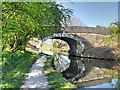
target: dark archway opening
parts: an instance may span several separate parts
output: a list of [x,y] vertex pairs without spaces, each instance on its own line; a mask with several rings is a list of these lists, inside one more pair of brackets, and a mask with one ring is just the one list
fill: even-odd
[[82,51],[82,46],[79,44],[81,43],[77,43],[79,42],[75,40],[67,37],[55,37],[50,39],[59,39],[64,41],[67,42],[70,48],[69,55],[78,55],[79,54],[80,55]]

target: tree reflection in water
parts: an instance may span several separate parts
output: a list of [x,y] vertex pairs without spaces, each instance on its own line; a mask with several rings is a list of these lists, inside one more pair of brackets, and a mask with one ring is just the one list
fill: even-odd
[[54,69],[58,72],[62,72],[66,70],[68,67],[69,69],[70,63],[70,58],[69,60],[68,56],[55,54],[53,56],[54,58],[52,62],[53,62]]
[[53,58],[52,63],[54,65],[52,65],[54,69],[58,72],[62,72],[63,76],[67,79],[68,79],[68,81],[72,82],[80,78],[81,76],[82,78],[85,74],[84,73],[86,69],[84,63],[82,59],[80,60],[81,59],[77,57],[67,56],[55,54],[54,56],[54,60]]
[[90,65],[86,65],[89,64],[85,62],[86,60],[82,58],[73,56],[70,56],[69,53],[70,48],[68,44],[64,41],[57,39],[52,39],[54,40],[50,40],[49,42],[44,43],[42,47],[41,46],[41,50],[44,54],[45,53],[49,55],[52,55],[53,56],[52,65],[54,69],[58,72],[61,72],[65,78],[69,80],[71,82],[75,81],[75,80],[79,79],[79,78],[84,76],[86,72],[88,72],[86,67]]

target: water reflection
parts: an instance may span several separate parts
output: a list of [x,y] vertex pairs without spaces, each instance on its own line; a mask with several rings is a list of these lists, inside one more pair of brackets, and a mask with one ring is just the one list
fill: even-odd
[[[68,81],[72,82],[79,79],[80,78],[84,76],[88,73],[91,68],[90,66],[92,65],[90,65],[92,61],[89,60],[89,65],[87,65],[88,63],[85,59],[77,57],[71,56],[69,56],[69,57],[71,61],[69,68],[63,72],[62,72],[64,77],[67,79],[68,79]],[[88,66],[89,66],[90,67],[88,67]],[[89,68],[89,71],[88,69]]]
[[[100,84],[110,82],[111,78],[104,78],[105,76],[105,74],[101,72],[100,68],[106,68],[110,69],[114,66],[114,62],[113,61],[109,61],[109,62],[104,60],[94,59],[86,58],[82,57],[78,57],[69,55],[69,48],[66,49],[66,44],[64,48],[62,47],[63,45],[61,46],[56,44],[55,43],[54,47],[49,45],[48,44],[43,47],[42,49],[42,53],[44,53],[48,55],[52,55],[53,57],[52,61],[52,65],[55,71],[56,70],[57,72],[61,72],[63,74],[63,78],[64,76],[68,81],[73,83],[77,85],[76,86],[81,88],[82,87],[87,87],[91,86],[100,85]],[[86,81],[78,82],[80,81],[78,80],[88,80]],[[96,67],[94,68],[98,70],[94,70],[93,66],[94,67]],[[49,46],[49,50],[47,47]],[[102,77],[102,79],[100,78],[98,77]],[[75,80],[76,82],[76,83],[74,82]],[[50,48],[51,46],[52,48]],[[61,48],[58,48],[59,47]],[[99,68],[96,68],[97,67]],[[99,73],[100,72],[102,73]],[[92,80],[89,80],[90,79]]]
[[[55,71],[56,70],[57,72],[61,72],[63,74],[63,78],[64,76],[69,82],[73,83],[79,88],[87,87],[94,88],[100,88],[98,87],[102,88],[106,87],[110,88],[108,87],[112,88],[113,87],[110,83],[112,78],[108,77],[104,78],[99,78],[99,76],[103,75],[105,74],[99,73],[100,71],[98,70],[94,70],[99,72],[97,73],[99,74],[98,77],[98,79],[96,76],[96,75],[97,72],[92,71],[93,70],[93,66],[96,66],[96,63],[99,63],[101,66],[100,62],[97,62],[98,60],[97,61],[92,59],[86,58],[82,58],[68,55],[64,55],[56,53],[55,53],[48,51],[49,52],[45,51],[43,53],[50,55],[54,56],[53,57],[52,61],[52,65]],[[86,77],[87,76],[90,76],[88,77],[84,79],[87,79],[89,79],[87,80],[89,81],[86,81],[80,82],[78,81],[83,79],[83,81],[85,76]],[[91,77],[92,79],[92,77],[97,78],[96,79],[90,80],[89,80]],[[94,74],[89,74],[91,73],[91,70],[93,73]],[[91,76],[89,75],[95,75],[95,76]],[[94,69],[98,69],[100,68],[96,68]],[[102,60],[101,63],[103,63]],[[77,82],[74,82],[75,81]]]
[[67,57],[69,56],[60,55],[56,54],[53,55],[54,58],[52,62],[53,62],[53,66],[56,71],[58,72],[62,72],[66,70],[68,67],[69,69],[70,63],[71,60]]
[[[63,76],[64,77],[70,81],[71,82],[72,82],[79,79],[81,77],[85,76],[86,72],[88,72],[87,69],[89,68],[90,71],[90,65],[90,60],[87,59],[87,60],[86,62],[85,59],[73,56],[67,55],[63,55],[56,53],[44,51],[43,53],[50,55],[53,55],[52,65],[55,71],[56,70],[58,72],[62,72]],[[88,61],[89,61],[89,64],[89,65],[87,65],[88,63],[87,61]],[[88,66],[89,66],[89,67],[86,67]]]
[[[100,88],[109,88],[109,89],[113,88],[115,88],[115,90],[116,90],[119,90],[119,88],[117,89],[116,86],[118,83],[118,79],[102,78],[104,79],[94,81],[94,86],[93,83],[89,82],[90,83],[86,82],[81,83],[81,85],[79,86],[82,86],[78,88],[81,88],[78,90],[87,90],[88,89],[89,90],[91,88],[98,88],[96,89]],[[92,82],[93,82],[93,81],[92,80]],[[96,81],[97,81],[97,82],[96,83]],[[90,86],[90,84],[91,84],[91,85]],[[114,90],[113,89],[111,90],[113,90]],[[108,90],[108,89],[107,89],[107,90]]]

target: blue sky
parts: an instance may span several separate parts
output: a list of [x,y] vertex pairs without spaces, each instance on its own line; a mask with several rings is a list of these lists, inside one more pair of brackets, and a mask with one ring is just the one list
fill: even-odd
[[69,2],[65,2],[62,4],[65,8],[69,8],[73,9],[73,15],[78,18],[79,18],[79,20],[83,22],[86,26],[95,27],[96,25],[109,26],[110,23],[116,21],[114,20],[118,20],[118,2],[71,2],[73,3]]

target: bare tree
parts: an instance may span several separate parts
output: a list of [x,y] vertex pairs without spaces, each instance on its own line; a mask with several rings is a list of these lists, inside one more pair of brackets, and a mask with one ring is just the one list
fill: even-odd
[[67,19],[67,25],[70,26],[86,26],[83,22],[83,21],[76,17],[72,16],[71,18]]

